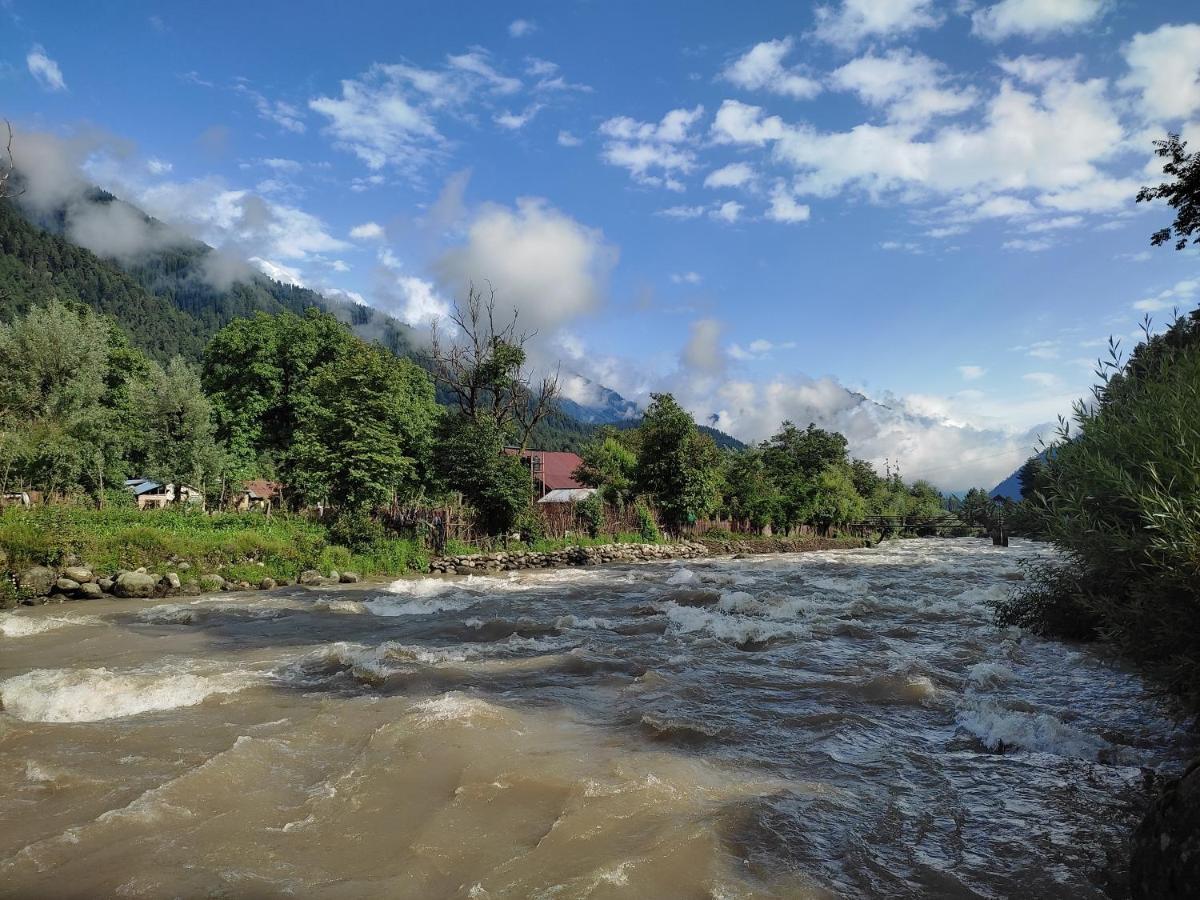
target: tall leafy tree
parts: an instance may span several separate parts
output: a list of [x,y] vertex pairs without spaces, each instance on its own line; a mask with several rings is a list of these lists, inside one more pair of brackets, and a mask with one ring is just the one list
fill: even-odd
[[202,388],[198,372],[178,356],[164,370],[155,366],[142,389],[141,405],[153,427],[148,433],[145,451],[145,474],[162,482],[188,486],[202,491],[212,486],[221,468],[220,452],[214,434],[211,405]]
[[777,487],[768,475],[761,450],[748,450],[727,456],[724,500],[726,512],[733,520],[747,524],[755,533],[762,533],[779,515],[779,493]]
[[476,511],[480,525],[490,536],[509,533],[521,515],[528,510],[532,499],[532,485],[529,471],[517,456],[503,453],[505,434],[495,423],[486,419],[477,421],[460,412],[453,412],[444,416],[438,428],[434,460],[434,468],[445,489],[460,492]]
[[410,498],[420,492],[428,481],[433,429],[439,415],[432,384],[427,375],[408,360],[401,360],[381,348],[356,340],[347,352],[316,369],[303,386],[299,420],[294,432],[295,446],[289,451],[294,489],[310,501],[326,500],[345,510],[363,511],[398,498]]
[[722,476],[720,452],[711,438],[698,430],[692,418],[670,394],[651,394],[652,400],[640,425],[641,443],[638,457],[636,482],[640,491],[652,498],[668,528],[675,530],[714,511],[721,501]]
[[607,426],[580,450],[581,463],[573,475],[581,484],[599,489],[605,501],[619,507],[623,507],[634,499],[636,492],[637,457],[636,449],[640,432],[636,430],[620,431]]

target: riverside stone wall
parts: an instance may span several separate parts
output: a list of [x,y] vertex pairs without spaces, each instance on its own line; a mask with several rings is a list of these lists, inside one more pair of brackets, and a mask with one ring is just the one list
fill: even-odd
[[477,574],[481,572],[511,571],[529,569],[596,565],[617,562],[659,561],[670,559],[686,559],[707,556],[710,552],[704,545],[696,542],[683,542],[670,544],[610,544],[591,547],[572,547],[547,552],[519,551],[447,556],[434,559],[430,564],[429,571],[435,574]]

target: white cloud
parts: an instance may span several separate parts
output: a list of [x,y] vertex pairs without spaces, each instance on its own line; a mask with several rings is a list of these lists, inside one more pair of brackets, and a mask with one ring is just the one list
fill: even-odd
[[789,37],[760,43],[728,65],[722,73],[723,79],[746,90],[762,90],[796,99],[809,99],[822,92],[820,82],[808,76],[799,68],[786,68],[783,64],[783,58],[793,50],[793,40]]
[[1190,305],[1200,294],[1200,279],[1189,279],[1178,282],[1170,288],[1138,301],[1133,304],[1134,309],[1144,312],[1152,312]]
[[745,104],[735,100],[725,100],[719,110],[711,127],[711,134],[717,143],[745,144],[757,146],[780,139],[787,129],[779,116],[764,116],[761,107]]
[[1041,252],[1046,250],[1053,246],[1052,242],[1046,239],[1013,239],[1003,242],[1003,248],[1009,250],[1027,252]]
[[922,124],[937,116],[958,114],[972,107],[977,99],[975,91],[969,87],[953,88],[942,64],[928,57],[907,49],[895,49],[879,56],[872,52],[851,61],[831,73],[831,82],[837,89],[856,93],[864,103],[884,110],[889,120]]
[[607,243],[599,231],[585,226],[537,198],[520,198],[515,209],[497,205],[485,205],[467,227],[465,243],[444,253],[435,266],[441,284],[456,296],[465,296],[468,283],[495,285],[500,308],[517,307],[524,327],[550,329],[595,310],[603,300],[607,276],[617,258],[617,250]]
[[516,19],[509,24],[508,29],[510,36],[517,38],[525,37],[537,30],[537,26],[535,22],[524,19]]
[[973,381],[982,378],[986,373],[986,369],[977,365],[963,365],[958,367],[958,371],[964,380]]
[[557,142],[560,146],[567,147],[576,147],[582,145],[582,140],[571,132],[567,130],[560,130],[557,137]]
[[1037,200],[1041,205],[1064,212],[1107,212],[1133,207],[1141,182],[1133,179],[1097,177],[1076,186],[1040,195]]
[[1062,216],[1029,223],[1024,229],[1028,232],[1035,233],[1079,227],[1083,222],[1082,217],[1078,216]]
[[404,64],[375,64],[357,78],[342,80],[340,96],[319,96],[309,101],[309,108],[328,119],[327,130],[339,147],[355,154],[373,171],[390,165],[411,172],[445,153],[447,142],[436,124],[440,115],[464,115],[464,108],[472,101],[488,102],[491,96],[510,96],[522,88],[521,80],[498,73],[484,50],[473,50],[467,53],[448,56],[444,68],[426,69]]
[[694,321],[690,325],[689,337],[682,351],[681,360],[686,368],[705,374],[714,374],[723,370],[726,364],[726,357],[720,346],[720,339],[724,329],[723,324],[715,319],[708,318]]
[[770,205],[766,213],[767,219],[776,222],[789,224],[807,221],[810,217],[810,210],[809,206],[799,203],[783,182],[778,182],[772,190],[770,198]]
[[261,272],[270,278],[283,283],[303,287],[308,287],[298,269],[280,264],[260,257],[250,257],[249,262],[256,266]]
[[507,110],[503,113],[494,117],[494,121],[503,128],[510,130],[519,130],[531,121],[543,107],[541,104],[530,104],[520,113],[513,113]]
[[151,157],[146,162],[147,171],[152,175],[156,176],[170,173],[173,169],[173,165],[169,162],[157,158]]
[[703,114],[703,105],[690,109],[681,108],[668,111],[658,123],[641,122],[625,116],[611,118],[601,123],[599,133],[606,138],[601,158],[609,164],[627,169],[635,182],[649,186],[657,186],[679,191],[683,190],[683,184],[674,176],[688,174],[695,169],[696,161],[695,153],[688,145],[696,141],[691,129]]
[[1044,37],[1057,33],[1076,30],[1100,17],[1108,8],[1108,0],[1000,0],[1002,1],[972,13],[972,32],[988,40],[998,41],[1011,36]]
[[920,29],[940,26],[942,18],[933,0],[843,0],[839,7],[823,6],[816,8],[816,36],[822,40],[840,46],[852,46],[867,38],[888,38]]
[[1200,24],[1163,25],[1153,32],[1136,34],[1123,51],[1130,70],[1120,83],[1123,88],[1140,93],[1142,111],[1148,120],[1176,121],[1188,117],[1200,108]]
[[1059,377],[1053,373],[1043,372],[1031,372],[1022,375],[1023,380],[1027,381],[1039,387],[1046,389],[1053,389],[1059,386]]
[[68,90],[66,83],[58,63],[47,55],[45,49],[39,44],[34,44],[26,55],[26,60],[29,73],[44,89],[53,92]]
[[1058,58],[1023,55],[1013,58],[1000,57],[996,64],[1008,74],[1030,85],[1041,86],[1054,81],[1072,81],[1076,79],[1076,74],[1082,63],[1082,57]]
[[729,347],[728,354],[731,358],[742,361],[763,359],[772,355],[775,351],[796,349],[797,343],[792,341],[777,342],[765,339],[755,339],[744,347],[738,344],[734,344]]
[[705,178],[704,186],[710,188],[741,187],[752,181],[755,176],[754,169],[746,163],[736,162],[722,167],[713,171]]
[[671,282],[677,284],[699,285],[702,281],[702,276],[693,271],[688,271],[681,273],[671,273],[670,278]]
[[710,216],[717,220],[732,224],[737,222],[743,209],[743,205],[734,201],[726,201],[710,211]]
[[279,100],[272,101],[259,92],[253,89],[244,81],[240,81],[235,87],[237,91],[248,97],[254,105],[260,118],[272,122],[286,131],[300,135],[306,131],[306,126],[302,119],[303,113],[301,109],[285,101]]
[[1044,359],[1056,359],[1060,357],[1061,351],[1061,342],[1056,340],[1041,340],[1028,345],[1023,345],[1012,348],[1014,351],[1023,353],[1031,358]]
[[385,236],[385,232],[382,226],[373,221],[364,223],[354,227],[350,230],[349,235],[352,239],[359,240],[382,240]]
[[694,219],[703,215],[706,210],[706,207],[699,205],[692,206],[688,205],[677,205],[659,211],[655,214],[668,218],[672,218],[682,220]]

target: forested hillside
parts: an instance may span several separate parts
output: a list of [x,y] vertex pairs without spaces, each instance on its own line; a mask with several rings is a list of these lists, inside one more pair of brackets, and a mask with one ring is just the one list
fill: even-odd
[[[7,322],[52,299],[81,304],[113,318],[127,333],[131,344],[165,366],[175,355],[198,363],[209,340],[227,323],[259,313],[301,312],[313,307],[331,312],[363,337],[424,365],[415,350],[408,326],[372,308],[326,297],[310,289],[281,283],[246,269],[246,278],[219,285],[210,268],[217,252],[206,244],[171,232],[169,227],[129,206],[150,228],[164,232],[163,245],[130,261],[103,258],[67,240],[70,212],[65,208],[35,216],[12,202],[0,206],[0,321]],[[636,405],[603,387],[606,408],[597,411],[568,401],[563,408],[539,423],[533,434],[534,445],[547,450],[579,450],[595,433],[598,424],[621,418],[623,427],[636,427],[640,418],[627,418]],[[739,441],[715,429],[701,427],[723,448],[741,449]],[[83,202],[100,204],[124,203],[103,190],[91,189]]]

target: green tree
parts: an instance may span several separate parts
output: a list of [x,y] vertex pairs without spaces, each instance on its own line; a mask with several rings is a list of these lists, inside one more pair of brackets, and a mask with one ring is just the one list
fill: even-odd
[[636,443],[637,431],[620,431],[606,426],[580,450],[581,463],[573,474],[581,484],[599,489],[605,501],[621,509],[635,497],[637,464]]
[[651,394],[651,401],[640,426],[641,442],[638,458],[636,483],[640,491],[652,498],[667,528],[673,531],[712,512],[720,504],[722,481],[720,452],[711,438],[699,432],[691,416],[668,394]]
[[993,504],[986,490],[979,488],[970,488],[964,496],[958,510],[958,516],[965,525],[989,528],[994,516]]
[[140,404],[153,428],[148,432],[145,450],[145,474],[159,481],[176,485],[178,500],[182,500],[178,487],[185,485],[203,491],[211,488],[221,468],[221,455],[214,436],[211,405],[203,391],[198,372],[178,356],[164,369],[152,367],[148,381],[140,387]]
[[260,313],[251,318],[235,320],[216,334],[204,352],[203,383],[213,405],[217,437],[228,448],[231,474],[242,479],[262,475],[280,478],[290,486],[293,476],[295,436],[313,404],[308,394],[308,378],[319,369],[350,354],[359,342],[347,327],[328,314],[310,308],[303,317],[287,313],[272,316]]
[[837,464],[826,467],[815,479],[809,502],[810,508],[808,519],[825,534],[833,526],[859,521],[866,514],[866,503],[856,489],[848,465]]
[[409,361],[398,359],[386,350],[355,339],[347,351],[313,371],[303,387],[294,447],[287,449],[294,489],[309,502],[327,500],[341,510],[366,511],[377,505],[418,494],[428,482],[434,426],[439,414],[432,383],[426,374]]
[[910,485],[907,492],[905,515],[924,518],[934,518],[945,512],[944,505],[944,499],[941,493],[931,482],[924,480],[917,480]]
[[768,475],[762,453],[757,449],[728,455],[725,476],[725,489],[724,502],[726,511],[733,521],[744,523],[753,531],[761,534],[768,525],[778,517],[780,498],[778,488]]
[[442,419],[437,431],[434,460],[434,469],[441,481],[444,489],[460,492],[476,511],[481,528],[489,535],[508,534],[521,516],[529,511],[532,500],[532,487],[529,471],[518,457],[504,452],[505,434],[495,423],[487,420],[476,421],[461,413],[447,413]]

